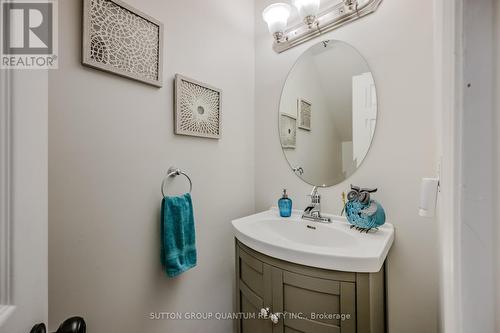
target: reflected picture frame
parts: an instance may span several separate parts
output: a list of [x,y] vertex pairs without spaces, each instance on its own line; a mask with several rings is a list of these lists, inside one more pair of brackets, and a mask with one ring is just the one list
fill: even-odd
[[311,127],[312,107],[312,103],[307,100],[303,98],[298,98],[297,103],[298,124],[298,128],[309,131],[311,131]]
[[288,114],[282,113],[280,116],[280,133],[281,145],[283,149],[296,149],[297,139],[297,118],[293,116]]

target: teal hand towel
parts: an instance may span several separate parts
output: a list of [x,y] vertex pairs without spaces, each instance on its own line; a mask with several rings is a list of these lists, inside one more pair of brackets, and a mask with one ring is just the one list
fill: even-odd
[[195,232],[193,208],[191,195],[188,193],[181,196],[169,197],[164,197],[162,201],[161,214],[161,262],[166,273],[170,277],[175,277],[191,268],[195,267],[197,262],[197,255],[195,241]]

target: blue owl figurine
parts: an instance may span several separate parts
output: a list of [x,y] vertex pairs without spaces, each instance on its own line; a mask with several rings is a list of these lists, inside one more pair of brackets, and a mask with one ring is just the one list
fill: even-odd
[[360,187],[351,185],[351,190],[348,194],[347,198],[348,200],[344,207],[343,212],[345,212],[347,220],[351,224],[351,228],[355,228],[360,231],[368,233],[371,229],[376,229],[385,223],[386,217],[383,207],[376,201],[370,198],[370,193],[375,193],[377,189],[360,188]]

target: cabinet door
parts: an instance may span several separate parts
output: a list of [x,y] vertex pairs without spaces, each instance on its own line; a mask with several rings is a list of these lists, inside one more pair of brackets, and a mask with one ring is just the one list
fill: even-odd
[[237,329],[237,333],[273,333],[273,323],[268,319],[259,317],[261,309],[266,308],[271,308],[271,267],[251,256],[237,247],[236,250],[237,254],[236,258],[237,282],[236,280],[237,290],[237,305],[242,317],[236,321]]
[[286,333],[294,333],[298,332],[309,333],[356,333],[355,283],[351,282],[336,281],[312,277],[298,274],[283,270],[281,276],[282,281],[276,282],[276,275],[273,276],[273,300],[276,304],[282,303],[283,319],[283,331]]

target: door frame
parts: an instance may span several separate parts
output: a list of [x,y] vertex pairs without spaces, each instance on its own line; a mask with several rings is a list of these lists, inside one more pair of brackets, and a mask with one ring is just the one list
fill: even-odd
[[12,208],[12,178],[11,174],[12,166],[12,90],[12,70],[0,70],[0,174],[0,327],[13,313],[16,307],[13,305],[12,284],[12,220],[11,216]]
[[[439,143],[441,163],[440,178],[441,193],[439,197],[440,203],[438,217],[440,236],[441,264],[440,288],[440,332],[449,333],[469,333],[471,327],[467,323],[482,322],[484,332],[489,331],[494,324],[494,313],[491,308],[494,307],[493,248],[490,239],[483,238],[476,232],[477,228],[486,229],[486,234],[493,232],[494,220],[491,201],[495,196],[495,191],[491,184],[495,173],[486,167],[485,174],[478,173],[476,160],[466,160],[475,149],[486,149],[481,156],[487,165],[494,164],[494,152],[491,146],[493,128],[482,128],[479,134],[477,126],[467,127],[463,119],[470,118],[471,112],[483,121],[493,123],[495,111],[493,101],[494,92],[481,88],[479,84],[488,85],[494,83],[488,70],[494,65],[489,63],[492,50],[493,41],[488,38],[492,31],[493,15],[490,16],[492,0],[475,1],[469,0],[434,0],[435,25],[435,60],[436,86],[435,105],[441,139]],[[471,268],[483,271],[485,279],[484,283],[479,283],[468,274]],[[480,302],[484,304],[486,311],[473,311]],[[471,297],[471,287],[477,296]],[[478,211],[482,212],[482,216],[471,213]],[[485,246],[473,248],[476,243]],[[479,222],[471,220],[474,215]],[[479,14],[484,19],[478,20]]]
[[463,48],[463,12],[464,0],[434,0],[435,34],[434,38],[435,60],[435,106],[438,128],[440,133],[439,152],[440,167],[439,172],[440,183],[439,206],[437,218],[439,225],[441,261],[440,266],[440,314],[439,331],[445,333],[461,333],[462,301],[461,229],[462,213],[461,207],[462,197],[463,123],[463,69],[464,65]]
[[48,70],[6,70],[0,71],[0,232],[0,298],[0,332],[28,332],[35,323],[48,322],[48,285],[47,242],[48,238],[47,193],[47,173]]

